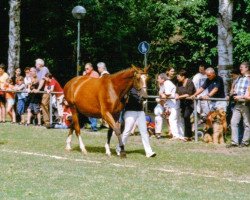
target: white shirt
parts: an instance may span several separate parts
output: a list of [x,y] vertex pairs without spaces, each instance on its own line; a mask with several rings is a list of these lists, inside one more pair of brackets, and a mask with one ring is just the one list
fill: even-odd
[[[193,78],[193,80],[192,80],[197,91],[201,86],[202,86],[207,78],[207,75],[205,74],[197,73]],[[198,97],[203,96],[207,94],[208,94],[208,90],[206,88],[201,94],[196,97]]]
[[154,114],[157,116],[161,116],[163,114],[164,110],[163,106],[159,103],[158,103],[154,109]]
[[[167,80],[164,83],[164,93],[170,98],[175,98],[176,90],[176,86],[171,82],[173,81]],[[180,106],[180,104],[179,100],[172,99],[168,99],[166,102],[166,106],[172,108],[176,108],[177,110]]]

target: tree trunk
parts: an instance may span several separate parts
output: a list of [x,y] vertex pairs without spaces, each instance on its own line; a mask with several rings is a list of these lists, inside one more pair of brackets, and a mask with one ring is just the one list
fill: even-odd
[[20,57],[20,1],[22,0],[10,0],[9,2],[10,6],[9,15],[9,41],[8,60],[8,72],[11,77],[14,75],[14,69],[17,67],[19,67]]
[[232,34],[232,30],[231,26],[232,20],[233,4],[233,0],[219,0],[219,4],[218,23],[218,71],[219,75],[223,78],[225,85],[225,92],[228,93],[230,81],[230,77],[229,74],[231,69],[233,65],[233,55]]

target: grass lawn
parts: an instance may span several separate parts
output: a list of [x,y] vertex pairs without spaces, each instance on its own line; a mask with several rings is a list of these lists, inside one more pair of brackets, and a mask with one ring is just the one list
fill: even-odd
[[115,155],[115,147],[117,143],[117,138],[113,136],[111,145],[113,154],[111,158],[106,157],[104,147],[106,139],[106,129],[96,133],[92,133],[82,130],[83,140],[89,153],[86,157],[79,152],[78,141],[74,135],[73,140],[73,151],[68,153],[64,151],[67,130],[48,130],[42,127],[13,125],[6,123],[0,125],[0,199],[84,199],[191,199],[214,199],[233,199],[250,199],[250,148],[243,148],[227,149],[223,146],[192,142],[186,143],[178,141],[171,141],[165,138],[159,140],[151,138],[152,149],[158,154],[155,158],[145,158],[140,136],[131,136],[126,147],[127,159],[121,159]]

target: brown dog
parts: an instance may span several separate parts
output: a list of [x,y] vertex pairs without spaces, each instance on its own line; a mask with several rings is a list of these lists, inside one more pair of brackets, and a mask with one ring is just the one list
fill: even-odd
[[227,129],[226,114],[224,110],[218,109],[220,110],[217,110],[209,112],[206,120],[206,124],[204,130],[205,131],[204,140],[206,143],[210,143],[212,142],[215,144],[224,144],[224,138],[223,133],[226,134]]

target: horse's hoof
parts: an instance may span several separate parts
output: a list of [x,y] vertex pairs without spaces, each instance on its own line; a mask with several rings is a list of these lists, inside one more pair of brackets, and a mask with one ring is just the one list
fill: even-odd
[[111,157],[111,153],[107,153],[105,154],[109,157]]
[[73,148],[67,147],[64,149],[68,152],[70,152],[72,149]]
[[82,150],[82,153],[83,155],[87,155],[88,154],[86,150]]
[[120,158],[126,158],[126,152],[125,151],[121,151],[120,154]]

